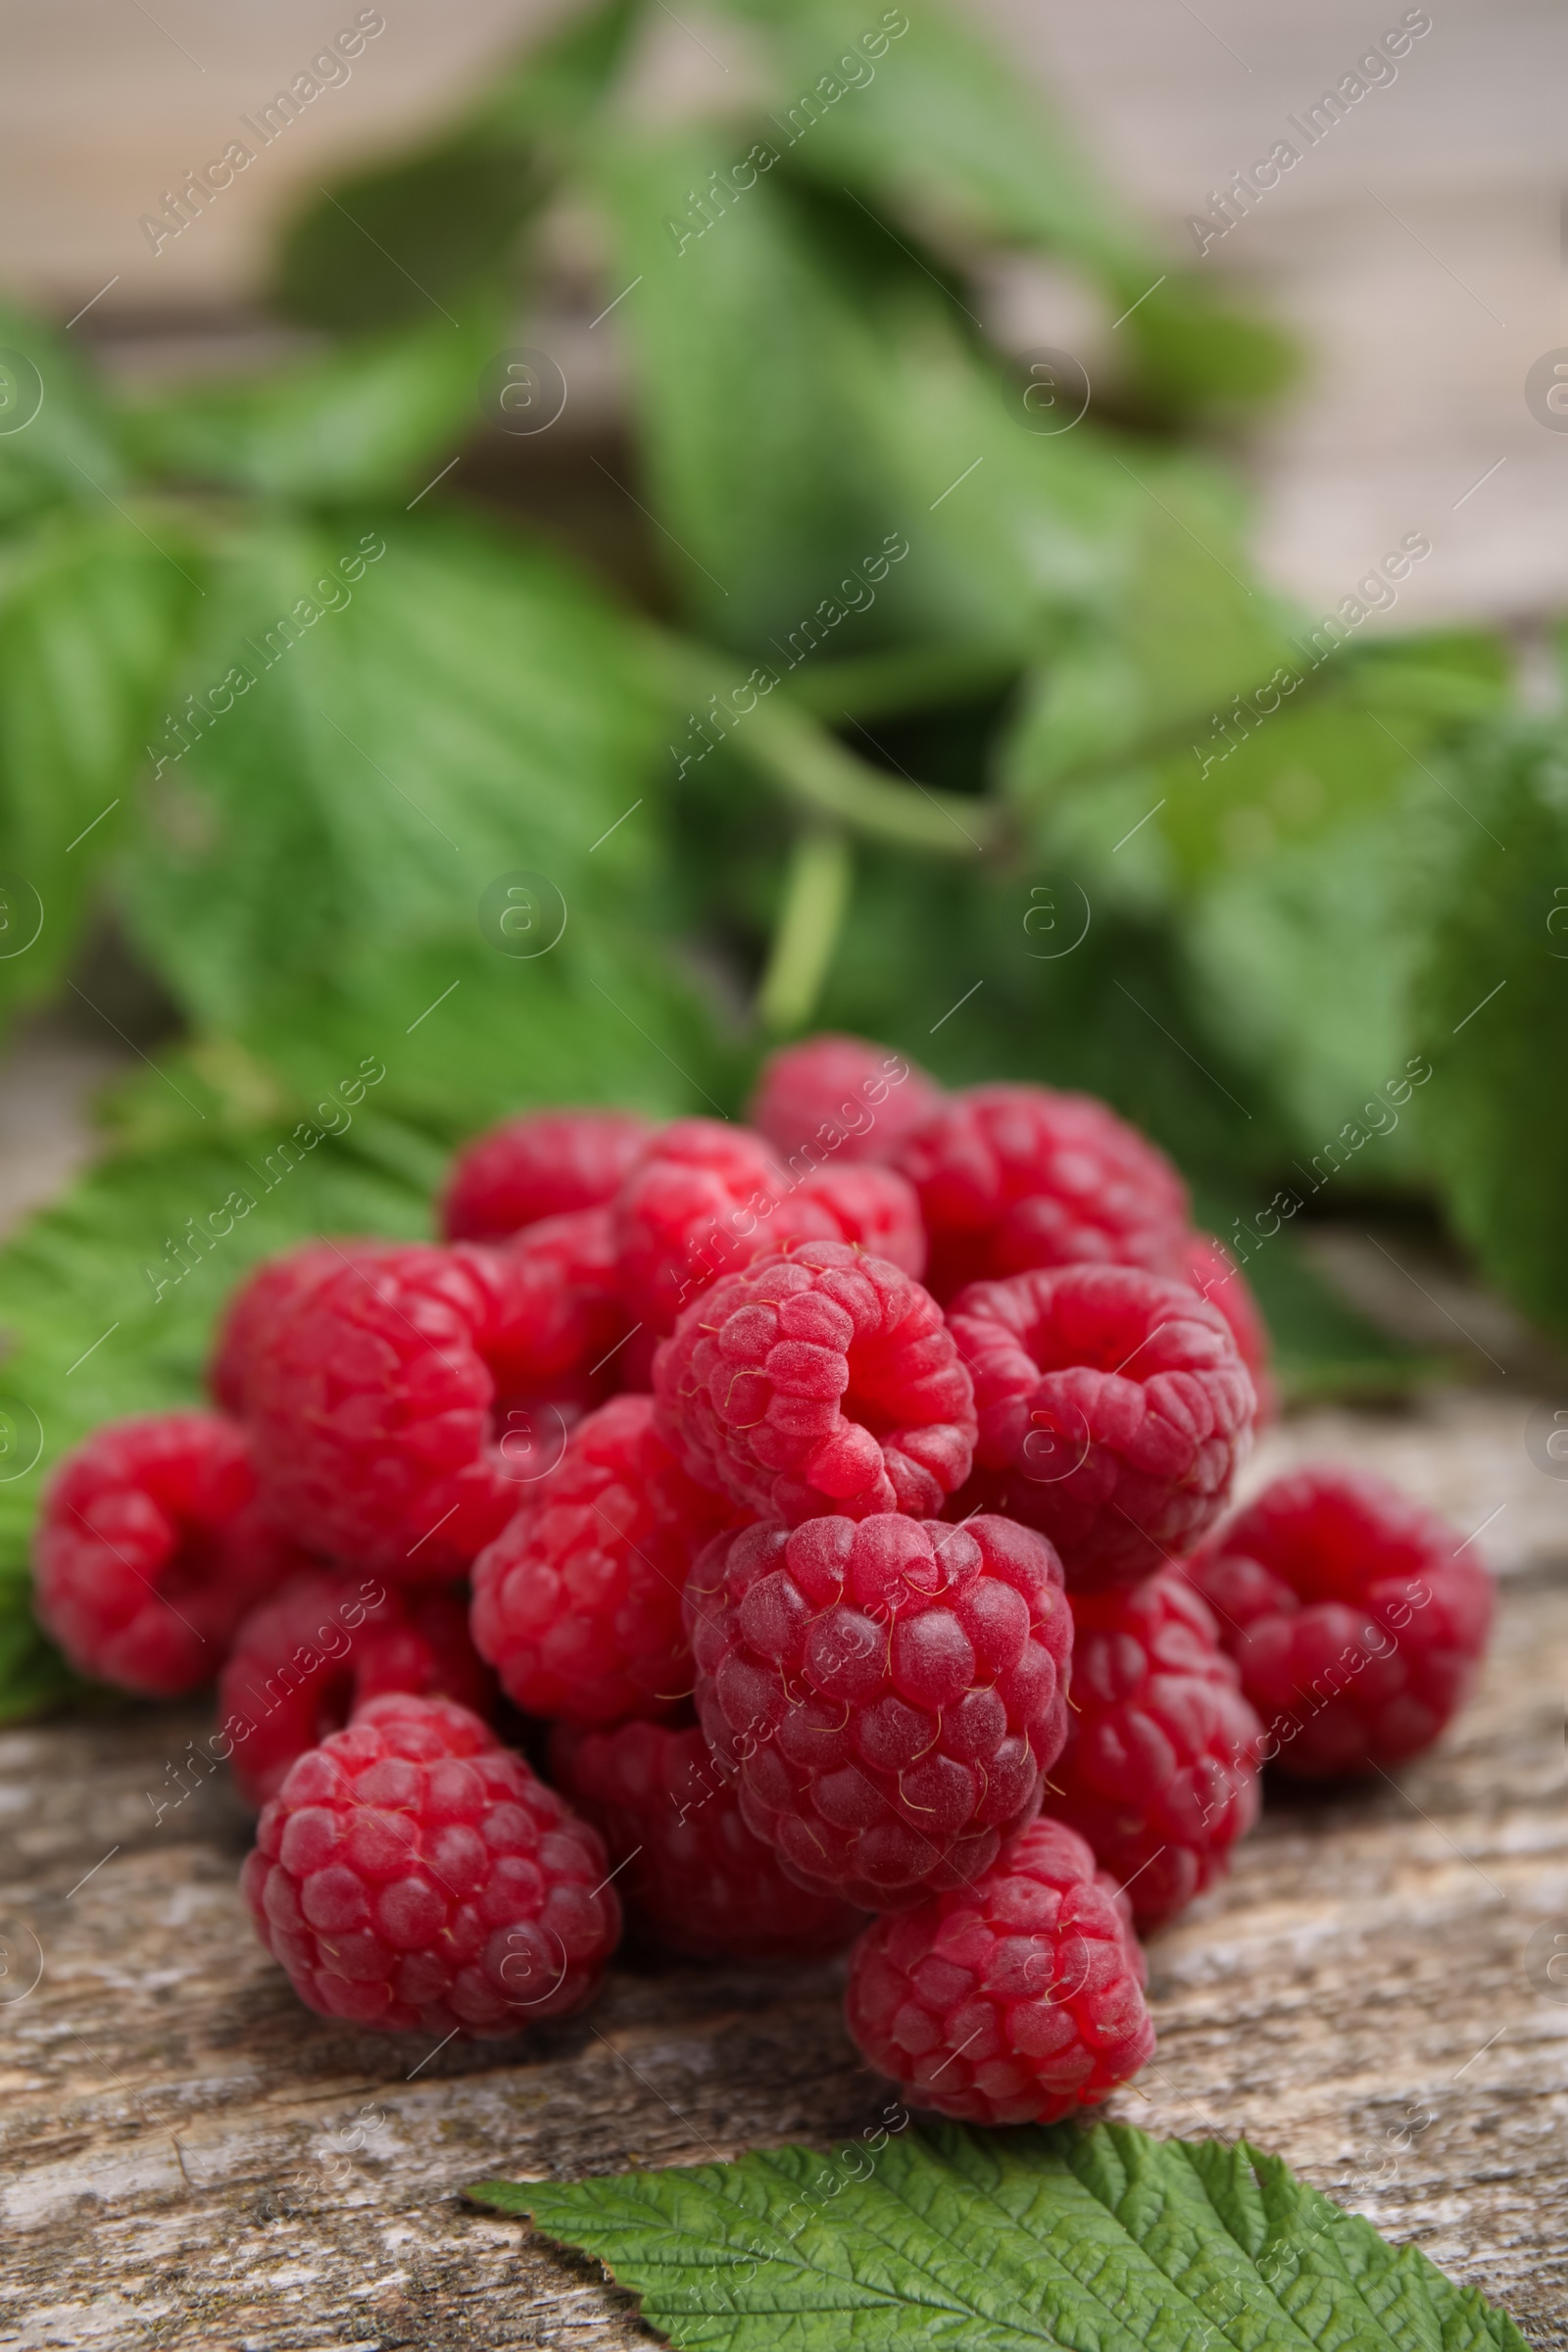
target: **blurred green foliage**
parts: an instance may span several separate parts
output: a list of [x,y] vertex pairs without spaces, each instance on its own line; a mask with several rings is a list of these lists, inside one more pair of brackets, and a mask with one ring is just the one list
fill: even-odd
[[[1221,1231],[1254,1213],[1415,1054],[1434,1066],[1418,1104],[1344,1182],[1435,1196],[1525,1311],[1568,1331],[1562,1063],[1568,957],[1568,790],[1561,726],[1512,717],[1504,649],[1483,633],[1398,641],[1295,612],[1251,568],[1242,491],[1213,454],[1217,431],[1286,379],[1290,347],[1157,251],[1052,115],[954,7],[726,0],[754,54],[724,109],[656,131],[624,100],[653,0],[609,0],[495,74],[474,105],[414,152],[371,163],[312,201],[281,239],[277,303],[318,337],[308,356],[242,381],[114,399],[37,319],[0,313],[0,344],[44,385],[43,408],[0,445],[0,1011],[56,996],[106,910],[177,1007],[183,1034],[110,1108],[111,1156],[0,1257],[0,1690],[33,1704],[59,1678],[24,1612],[25,1529],[43,1467],[96,1418],[194,1395],[211,1313],[245,1263],[303,1231],[422,1227],[429,1185],[452,1143],[510,1106],[568,1098],[734,1112],[772,1032],[826,1021],[889,1038],[955,1082],[1008,1073],[1097,1090],[1166,1143]],[[593,223],[631,382],[636,483],[665,572],[658,625],[460,493],[486,365],[521,339],[541,222],[561,201]],[[984,330],[986,271],[1009,250],[1073,271],[1114,327],[1120,371],[1073,429],[1042,433],[1039,390]],[[1334,1301],[1285,1236],[1255,1265],[1291,1388],[1396,1387],[1423,1369]],[[497,881],[521,873],[566,915],[556,946],[519,957],[482,911]],[[320,1139],[216,1250],[179,1242],[287,1137]],[[386,1073],[348,1130],[328,1106],[365,1058]]]

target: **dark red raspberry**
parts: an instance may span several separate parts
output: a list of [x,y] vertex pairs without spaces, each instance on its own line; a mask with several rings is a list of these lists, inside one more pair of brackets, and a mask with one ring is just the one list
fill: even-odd
[[1264,1723],[1262,1757],[1296,1778],[1318,1779],[1396,1764],[1430,1745],[1468,1697],[1487,1644],[1494,1600],[1491,1577],[1471,1546],[1443,1519],[1374,1475],[1320,1464],[1278,1479],[1229,1523],[1184,1568],[1219,1619],[1220,1638],[1240,1668],[1243,1690]]
[[466,1601],[460,1593],[443,1590],[398,1592],[372,1579],[314,1568],[298,1572],[243,1620],[220,1678],[218,1704],[220,1737],[242,1795],[258,1807],[274,1795],[295,1759],[348,1723],[359,1705],[386,1693],[448,1697],[487,1717],[495,1700],[494,1681],[475,1651],[468,1633]]
[[1071,1594],[1074,1634],[1067,1741],[1044,1800],[1047,1810],[1085,1837],[1101,1866],[1126,1890],[1139,1928],[1149,1932],[1173,1916],[1228,1868],[1230,1846],[1251,1827],[1257,1812],[1260,1723],[1241,1692],[1239,1672],[1221,1649],[1214,1617],[1176,1571],[1162,1570],[1133,1588]]
[[740,1809],[749,1827],[776,1849],[790,1878],[869,1908],[905,1907],[930,1890],[963,1885],[989,1867],[1003,1839],[1035,1814],[1042,1782],[1064,1742],[1071,1622],[1054,1554],[1040,1537],[1007,1521],[980,1515],[958,1530],[890,1512],[857,1522],[837,1515],[814,1518],[793,1531],[765,1524],[715,1542],[695,1566],[686,1595],[700,1718],[716,1760],[739,1769]]
[[694,1117],[667,1126],[625,1181],[613,1206],[623,1293],[629,1312],[645,1329],[662,1336],[671,1331],[680,1312],[716,1279],[739,1270],[760,1256],[813,1241],[861,1242],[916,1277],[924,1264],[925,1241],[915,1198],[904,1179],[881,1167],[826,1168],[799,1175],[781,1167],[766,1145],[751,1130]]
[[612,1399],[571,1430],[560,1464],[531,1491],[515,1516],[473,1565],[472,1631],[479,1651],[496,1666],[509,1696],[527,1713],[598,1726],[627,1716],[666,1716],[691,1693],[692,1666],[682,1624],[682,1592],[693,1559],[714,1535],[740,1518],[736,1505],[692,1482],[653,1428],[653,1398],[628,1395]]
[[1228,1324],[1252,1382],[1257,1403],[1253,1426],[1260,1429],[1275,1417],[1278,1400],[1270,1366],[1273,1345],[1254,1292],[1230,1250],[1217,1237],[1197,1231],[1189,1237],[1181,1278],[1218,1308]]
[[1096,1099],[1032,1085],[989,1083],[954,1096],[901,1151],[896,1163],[915,1186],[930,1242],[928,1284],[944,1302],[966,1283],[1077,1262],[1132,1264],[1171,1277],[1182,1270],[1188,1220],[1187,1191],[1173,1166],[1159,1151]]
[[276,1328],[321,1280],[348,1264],[371,1262],[396,1250],[395,1244],[357,1238],[336,1242],[325,1240],[303,1244],[260,1263],[234,1291],[218,1326],[208,1372],[208,1388],[220,1408],[243,1419],[250,1367]]
[[720,1282],[690,1307],[655,1360],[656,1423],[693,1476],[757,1510],[792,1522],[835,1508],[855,1518],[894,1509],[933,1514],[968,1474],[974,1435],[972,1389],[940,1310],[928,1293],[892,1264],[840,1244],[820,1243],[763,1260]]
[[508,1119],[466,1145],[453,1163],[441,1204],[442,1232],[449,1241],[499,1242],[539,1220],[607,1204],[655,1133],[650,1123],[627,1111],[584,1109],[537,1112]]
[[1135,1581],[1198,1540],[1218,1516],[1250,1441],[1255,1397],[1224,1316],[1185,1285],[1129,1268],[1086,1264],[971,1286],[953,1303],[953,1334],[973,1376],[979,1428],[975,1477],[949,1508],[953,1516],[974,1507],[1003,1510],[1052,1537],[1073,1587]]
[[867,2060],[896,2082],[908,2103],[960,2121],[990,2126],[1054,2122],[1098,2102],[1134,2076],[1152,2054],[1155,2034],[1143,1998],[1143,1958],[1086,1843],[1059,1822],[1043,1819],[1024,1831],[974,1884],[935,1895],[910,1912],[873,1922],[854,1947],[847,2001],[849,2029]]
[[255,1506],[256,1482],[242,1430],[231,1421],[200,1411],[133,1418],[102,1427],[61,1461],[46,1491],[33,1540],[35,1604],[41,1622],[78,1671],[146,1696],[174,1696],[212,1680],[221,1666],[236,1627],[258,1598],[300,1562],[295,1548],[261,1523]]
[[880,1045],[845,1034],[821,1034],[777,1051],[762,1064],[748,1112],[751,1121],[788,1164],[799,1154],[822,1153],[839,1162],[888,1160],[901,1144],[938,1110],[945,1098],[940,1086],[908,1058]]
[[786,1877],[773,1850],[747,1829],[733,1780],[716,1769],[701,1730],[633,1722],[603,1733],[558,1727],[551,1740],[551,1771],[563,1789],[606,1839],[630,1929],[667,1950],[699,1958],[759,1962],[804,1962],[827,1957],[845,1946],[863,1923],[863,1915],[833,1895],[808,1892]]
[[370,1700],[350,1725],[299,1758],[263,1815],[240,1883],[261,1938],[311,2009],[369,2027],[486,2038],[515,2034],[534,2020],[570,2014],[590,1999],[620,1934],[619,1908],[599,1838],[467,1709],[440,1698],[390,1695]]
[[530,1485],[556,1465],[591,1385],[583,1357],[603,1334],[596,1302],[576,1290],[548,1234],[494,1252],[476,1246],[399,1246],[365,1265],[345,1264],[317,1283],[270,1325],[247,1378],[247,1410],[264,1507],[274,1523],[313,1551],[401,1583],[440,1581],[462,1571],[509,1520]]

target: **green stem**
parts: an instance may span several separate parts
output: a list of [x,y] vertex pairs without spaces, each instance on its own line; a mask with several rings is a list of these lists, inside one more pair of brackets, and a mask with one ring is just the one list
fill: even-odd
[[802,1030],[812,1016],[829,967],[849,903],[853,882],[853,855],[847,836],[838,827],[811,825],[801,831],[789,858],[781,906],[768,962],[758,993],[757,1011],[762,1026],[776,1035]]
[[992,646],[933,644],[838,661],[815,662],[789,679],[789,693],[802,707],[829,722],[944,708],[999,693],[1017,679],[1023,666],[1017,655]]
[[689,704],[695,717],[716,701],[730,750],[814,816],[882,842],[938,855],[973,858],[997,843],[1001,828],[1000,812],[985,801],[937,792],[885,778],[839,744],[801,704],[776,686],[747,709],[735,707],[744,685],[738,660],[651,631],[645,634],[661,678],[676,701]]

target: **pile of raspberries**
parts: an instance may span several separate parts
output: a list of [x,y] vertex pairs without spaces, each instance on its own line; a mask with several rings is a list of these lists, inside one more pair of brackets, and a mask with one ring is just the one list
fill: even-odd
[[1097,1100],[1015,1083],[948,1092],[896,1053],[832,1035],[785,1049],[762,1069],[749,1126],[581,1109],[512,1118],[459,1154],[440,1203],[441,1244],[322,1239],[260,1266],[230,1301],[209,1368],[214,1406],[104,1427],[57,1469],[35,1541],[38,1614],[77,1669],[135,1692],[168,1697],[219,1680],[213,1748],[261,1816],[241,1883],[261,1938],[313,2010],[377,2029],[502,2037],[589,2001],[623,1931],[665,1951],[729,1962],[816,1963],[848,1947],[848,2024],[861,2051],[914,2105],[984,2125],[1056,2120],[1132,2077],[1153,2049],[1140,1941],[1211,1885],[1257,1812],[1262,1765],[1308,1780],[1393,1766],[1433,1742],[1467,1694],[1489,1631],[1490,1578],[1446,1523],[1376,1479],[1321,1466],[1283,1478],[1226,1520],[1234,1478],[1269,1402],[1266,1335],[1244,1277],[1218,1242],[1192,1229],[1185,1187],[1163,1155]]

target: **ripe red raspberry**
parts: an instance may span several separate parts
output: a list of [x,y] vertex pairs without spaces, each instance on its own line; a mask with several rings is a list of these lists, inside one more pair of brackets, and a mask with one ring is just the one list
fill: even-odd
[[1228,1868],[1230,1847],[1256,1820],[1261,1725],[1241,1692],[1239,1672],[1221,1649],[1213,1616],[1178,1572],[1162,1570],[1133,1588],[1071,1594],[1074,1636],[1067,1742],[1052,1776],[1044,1805],[1087,1839],[1100,1865],[1127,1891],[1138,1927],[1147,1932],[1171,1918]]
[[683,1586],[695,1556],[713,1536],[742,1516],[734,1505],[691,1481],[653,1427],[653,1398],[627,1395],[611,1400],[571,1430],[560,1464],[534,1487],[514,1517],[473,1565],[472,1631],[479,1652],[496,1666],[508,1695],[526,1713],[599,1725],[626,1716],[666,1716],[690,1693],[693,1671],[681,1618]]
[[552,1777],[605,1838],[622,1901],[630,1930],[667,1950],[699,1958],[760,1962],[804,1962],[827,1957],[845,1946],[863,1923],[863,1915],[832,1894],[808,1892],[786,1877],[774,1852],[744,1824],[733,1780],[715,1767],[701,1730],[632,1722],[612,1730],[588,1732],[558,1726],[551,1742]]
[[718,1278],[741,1269],[760,1256],[814,1241],[860,1242],[916,1277],[924,1263],[925,1240],[914,1196],[904,1179],[880,1167],[785,1169],[751,1130],[692,1117],[665,1128],[624,1182],[613,1206],[623,1293],[629,1312],[645,1328],[662,1337],[672,1329],[681,1311]]
[[650,1123],[631,1113],[614,1110],[556,1110],[509,1118],[465,1146],[452,1166],[441,1204],[442,1233],[448,1241],[498,1242],[542,1219],[607,1204],[655,1133]]
[[851,2033],[867,2060],[896,2082],[908,2103],[964,2122],[991,2126],[1056,2122],[1131,2079],[1152,2054],[1155,2034],[1143,1998],[1143,1958],[1085,1841],[1059,1822],[1043,1819],[1024,1831],[974,1884],[935,1895],[910,1912],[873,1922],[853,1951],[846,2009]]
[[399,1592],[371,1579],[311,1567],[300,1571],[244,1618],[220,1679],[218,1699],[220,1734],[241,1794],[258,1808],[275,1794],[294,1760],[345,1725],[364,1702],[386,1693],[448,1697],[485,1717],[494,1708],[495,1682],[475,1652],[468,1633],[466,1601],[457,1592],[441,1590]]
[[240,1885],[262,1939],[311,2009],[369,2027],[489,2038],[514,2034],[534,2020],[570,2014],[590,1999],[618,1938],[621,1917],[600,1838],[467,1709],[439,1698],[390,1695],[370,1700],[350,1725],[299,1758],[262,1814]]
[[212,1680],[220,1668],[236,1626],[255,1602],[300,1560],[293,1546],[259,1522],[255,1479],[242,1431],[231,1421],[198,1411],[136,1418],[103,1426],[60,1463],[46,1491],[33,1541],[35,1602],[39,1619],[78,1671],[147,1696],[174,1696]]
[[1131,1264],[1168,1276],[1181,1272],[1188,1220],[1187,1191],[1174,1167],[1157,1149],[1095,1098],[1020,1084],[989,1084],[956,1094],[899,1152],[896,1163],[915,1186],[930,1241],[928,1284],[944,1302],[966,1283],[1077,1262]]
[[752,1123],[786,1160],[809,1147],[831,1153],[835,1163],[889,1160],[900,1145],[941,1107],[945,1098],[940,1086],[908,1058],[881,1046],[845,1034],[821,1034],[777,1051],[762,1064],[748,1111]]
[[253,1449],[267,1514],[307,1548],[400,1583],[437,1582],[463,1570],[511,1517],[528,1486],[560,1460],[568,1424],[583,1402],[583,1350],[592,1341],[596,1321],[546,1246],[525,1239],[507,1250],[406,1245],[328,1274],[271,1324],[251,1365],[246,1394]]
[[1003,1519],[980,1516],[958,1530],[890,1512],[862,1520],[819,1516],[793,1531],[764,1524],[716,1541],[695,1566],[687,1592],[687,1622],[697,1668],[696,1703],[709,1743],[721,1766],[738,1768],[740,1808],[747,1825],[776,1848],[789,1878],[871,1909],[906,1906],[931,1890],[962,1885],[989,1867],[1003,1841],[1039,1808],[1041,1784],[1064,1742],[1071,1622],[1054,1554],[1041,1538]]
[[217,1328],[208,1374],[209,1390],[220,1409],[240,1419],[244,1416],[250,1366],[277,1327],[323,1278],[348,1263],[361,1264],[393,1251],[397,1245],[352,1238],[341,1243],[324,1240],[306,1243],[261,1262],[233,1292]]
[[1470,1693],[1486,1646],[1493,1609],[1492,1579],[1472,1548],[1444,1520],[1376,1476],[1319,1464],[1276,1480],[1185,1565],[1186,1573],[1215,1610],[1223,1642],[1240,1667],[1243,1690],[1264,1724],[1263,1758],[1295,1778],[1317,1779],[1396,1764],[1431,1745]]
[[1252,1387],[1222,1314],[1186,1286],[1126,1267],[1080,1265],[968,1287],[951,1308],[951,1329],[974,1379],[978,1424],[975,1477],[950,1507],[953,1516],[977,1506],[1004,1511],[1052,1537],[1073,1587],[1135,1581],[1200,1538],[1218,1514],[1251,1437]]
[[897,1509],[920,1515],[934,1514],[969,1472],[975,1425],[970,1381],[931,1295],[890,1263],[841,1244],[814,1243],[721,1281],[689,1308],[655,1359],[657,1425],[693,1476],[761,1512],[773,1512],[792,1523],[833,1508],[855,1517]]
[[[601,1207],[537,1220],[505,1245],[501,1254],[512,1270],[512,1318],[519,1343],[514,1364],[506,1354],[497,1360],[497,1378],[511,1402],[559,1405],[568,1421],[604,1400],[617,1386],[628,1325],[621,1299],[611,1212]],[[513,1439],[511,1453],[520,1453],[520,1440]]]
[[1276,1416],[1277,1395],[1270,1367],[1273,1345],[1254,1292],[1230,1250],[1217,1237],[1198,1231],[1189,1237],[1181,1277],[1223,1314],[1253,1384],[1257,1403],[1253,1429],[1261,1429]]

